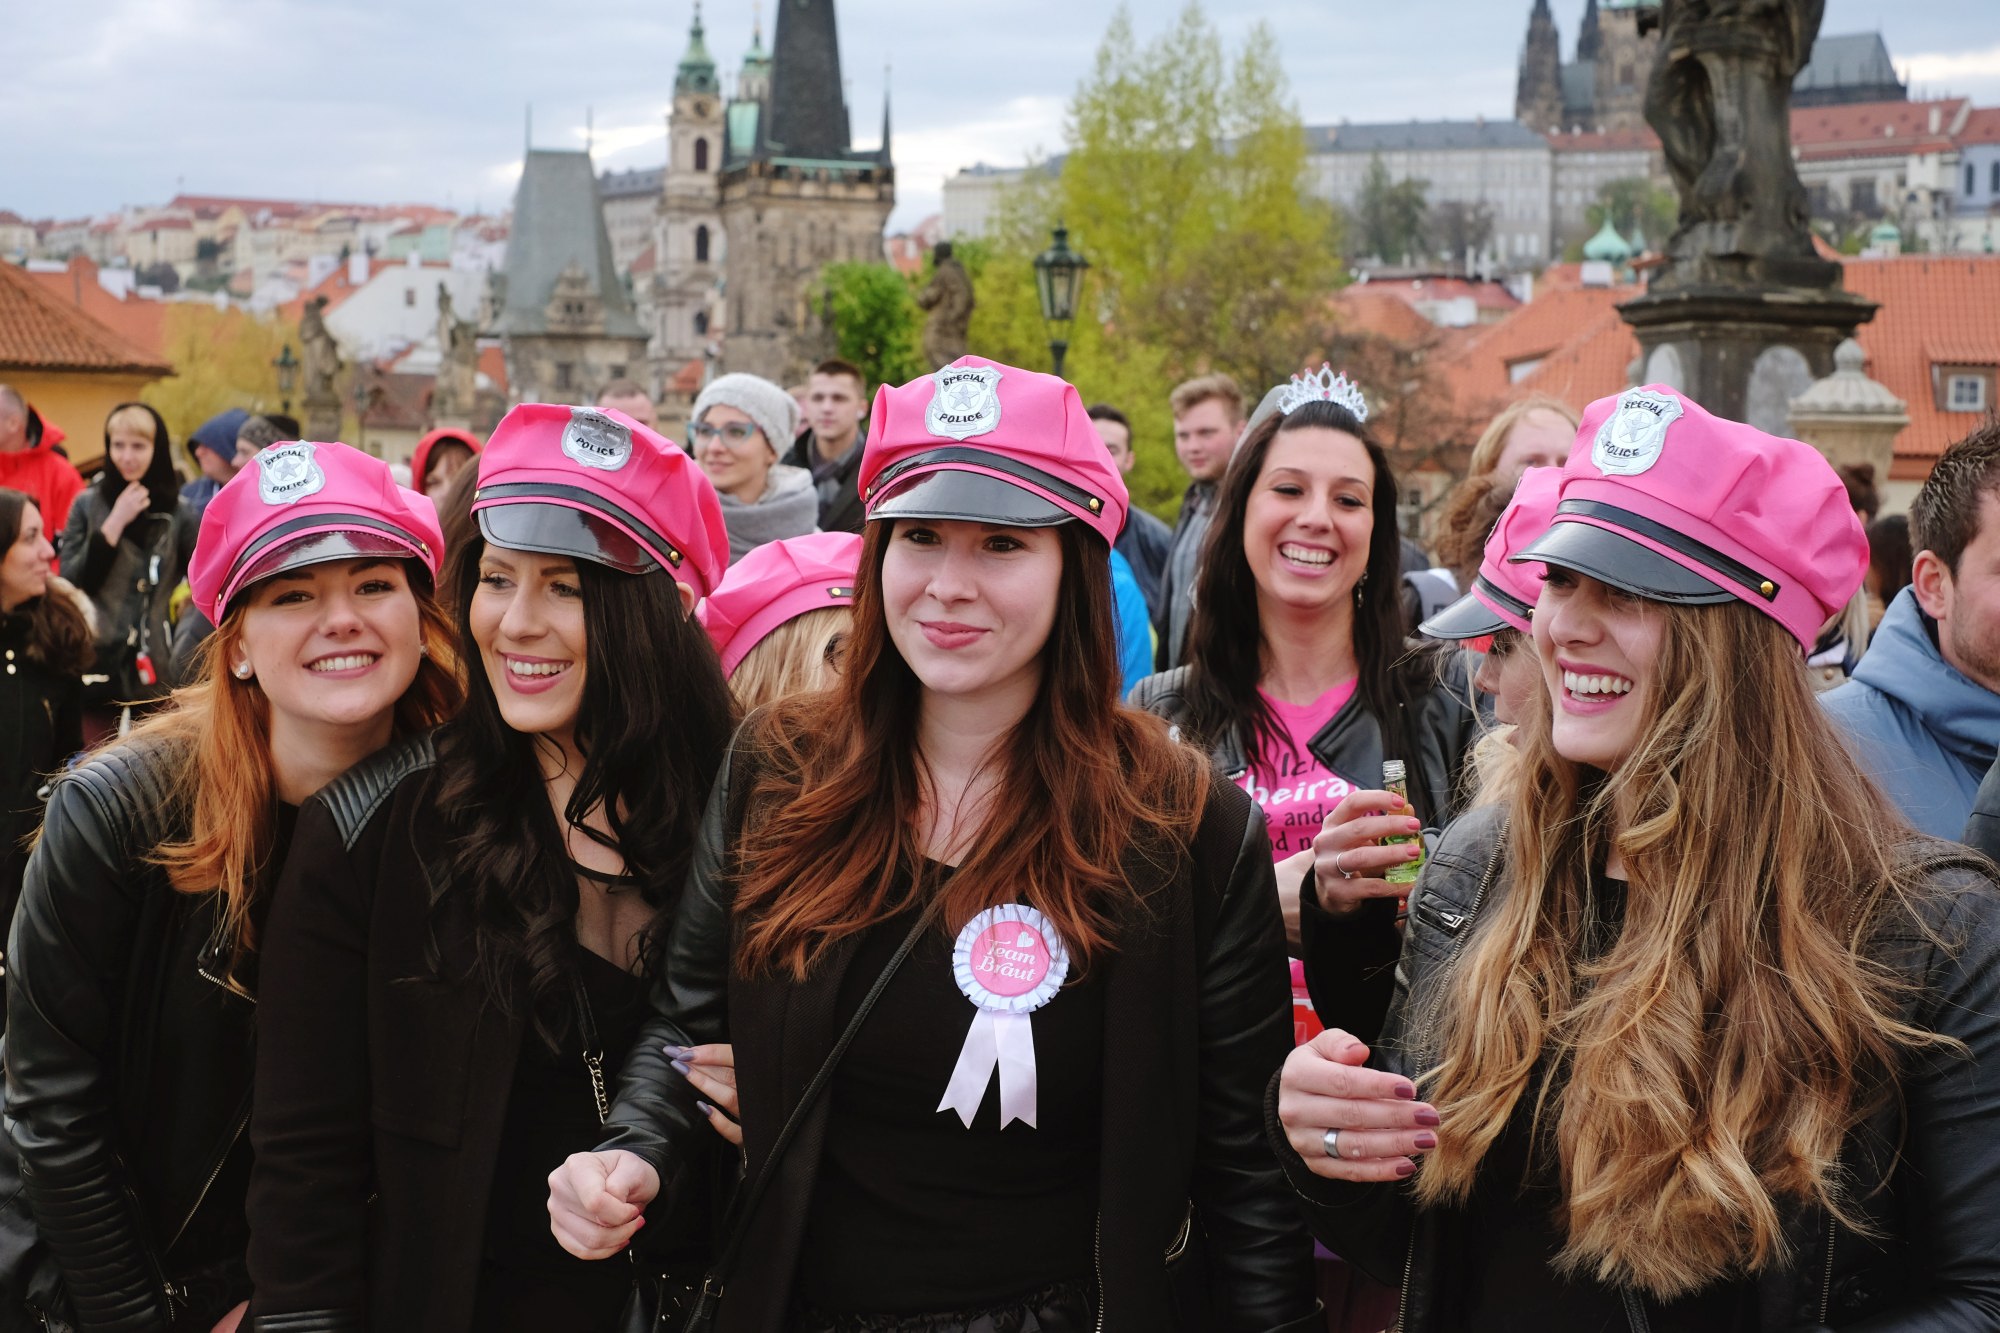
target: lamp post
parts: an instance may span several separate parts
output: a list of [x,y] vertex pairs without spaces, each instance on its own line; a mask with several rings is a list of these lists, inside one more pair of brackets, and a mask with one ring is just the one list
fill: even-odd
[[271,363],[276,372],[278,386],[281,397],[281,413],[290,416],[290,395],[296,386],[296,376],[301,364],[288,343],[284,343],[280,355]]
[[1077,295],[1083,270],[1090,266],[1079,253],[1069,249],[1067,228],[1059,220],[1053,231],[1051,247],[1037,256],[1033,263],[1042,316],[1049,328],[1053,373],[1061,378],[1070,331],[1075,317]]

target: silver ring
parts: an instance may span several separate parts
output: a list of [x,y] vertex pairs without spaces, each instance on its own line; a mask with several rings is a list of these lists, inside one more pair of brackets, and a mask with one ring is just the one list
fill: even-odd
[[1330,1157],[1338,1158],[1340,1155],[1338,1149],[1338,1139],[1341,1131],[1336,1128],[1330,1128],[1323,1134],[1323,1144],[1326,1154]]
[[1345,855],[1344,851],[1333,857],[1333,867],[1343,879],[1351,879],[1356,878],[1354,874],[1345,870],[1342,862]]

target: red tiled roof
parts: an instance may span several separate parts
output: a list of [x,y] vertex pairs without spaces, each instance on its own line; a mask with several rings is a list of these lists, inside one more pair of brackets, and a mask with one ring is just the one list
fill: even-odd
[[691,359],[685,363],[674,373],[669,382],[670,391],[691,396],[700,391],[706,363],[700,359]]
[[509,383],[503,348],[496,344],[479,347],[476,365],[478,373],[486,375],[491,383],[503,396],[507,394]]
[[0,210],[0,225],[21,226],[31,225],[24,219],[10,210]]
[[1965,97],[1930,101],[1873,103],[1797,108],[1791,111],[1791,140],[1799,158],[1813,160],[1860,156],[1890,156],[1948,151],[1968,105]]
[[649,244],[639,253],[630,266],[630,271],[634,273],[652,272],[656,266],[656,245]]
[[1515,386],[1517,393],[1541,392],[1557,398],[1579,412],[1590,402],[1620,392],[1629,382],[1629,368],[1641,351],[1635,335],[1614,308],[1579,330],[1565,346],[1547,356]]
[[185,217],[169,217],[152,217],[134,224],[131,229],[135,231],[179,230],[191,230],[193,226],[192,219]]
[[1656,133],[1646,126],[1603,131],[1575,132],[1552,131],[1546,136],[1553,152],[1585,151],[1656,150],[1661,148],[1661,143]]
[[1406,300],[1391,291],[1375,290],[1377,283],[1351,285],[1334,296],[1333,302],[1341,323],[1348,330],[1383,337],[1395,342],[1415,345],[1438,332],[1436,328]]
[[1868,355],[1867,372],[1906,402],[1911,422],[1896,438],[1897,466],[1891,477],[1921,478],[1937,456],[1980,422],[1977,414],[1945,411],[1937,407],[1932,377],[1935,350],[1949,351],[1955,364],[1994,364],[2000,361],[2000,256],[1906,256],[1846,261],[1845,287],[1881,305],[1874,319],[1860,328],[1856,337]]
[[87,315],[111,329],[128,344],[157,358],[165,355],[164,325],[167,303],[131,296],[123,299],[104,288],[97,281],[98,265],[83,255],[71,257],[66,270],[55,272],[31,272],[27,275],[58,302]]
[[1956,137],[1960,144],[1985,144],[2000,143],[2000,107],[1975,108],[1969,114],[1962,129]]
[[[1524,381],[1546,374],[1576,387],[1548,388],[1576,408],[1603,394],[1570,371],[1559,372],[1548,363],[1589,333],[1609,338],[1611,330],[1604,317],[1620,303],[1641,294],[1636,286],[1594,287],[1555,285],[1495,324],[1470,330],[1448,355],[1440,358],[1455,402],[1467,416],[1489,415],[1524,392]],[[1623,386],[1623,368],[1636,353],[1636,343],[1627,351],[1622,343],[1604,358],[1615,358],[1619,377],[1611,391]],[[1542,362],[1517,383],[1511,368],[1528,361]],[[1582,398],[1571,402],[1571,393],[1584,393]],[[1600,365],[1599,358],[1583,363],[1578,364]]]
[[172,373],[172,366],[130,345],[103,324],[51,297],[24,269],[0,262],[0,369],[122,371],[160,376]]
[[1450,300],[1470,295],[1480,310],[1513,310],[1522,304],[1502,283],[1491,281],[1482,281],[1453,276],[1428,276],[1426,277],[1380,279],[1350,286],[1347,291],[1375,291],[1392,294],[1408,302]]

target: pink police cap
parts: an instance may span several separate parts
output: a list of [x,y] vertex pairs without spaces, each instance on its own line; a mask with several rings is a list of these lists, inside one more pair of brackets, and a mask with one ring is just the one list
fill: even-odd
[[1059,378],[968,356],[903,386],[882,386],[875,398],[858,482],[869,520],[901,518],[957,519],[1023,527],[1050,526],[1074,520],[1088,525],[1111,544],[1124,524],[1129,502],[1127,488],[1074,388]]
[[1546,534],[1510,558],[1562,566],[1655,601],[1696,605],[1741,600],[1772,616],[1809,649],[1824,623],[1851,598],[1865,574],[1869,554],[1865,537],[1834,468],[1811,446],[1717,417],[1668,387],[1653,385],[1597,401],[1586,410],[1568,462],[1553,525]]
[[254,582],[293,568],[342,559],[382,557],[419,560],[435,582],[445,546],[433,503],[427,497],[396,485],[387,464],[343,443],[296,441],[276,444],[262,450],[217,492],[205,510],[188,572],[192,599],[203,615],[219,625],[239,592]]
[[548,404],[521,404],[512,409],[496,428],[479,457],[478,481],[472,506],[486,540],[502,547],[587,559],[632,575],[663,569],[705,597],[719,584],[729,545],[719,503],[711,485],[679,446],[616,410]]
[[697,616],[713,641],[725,673],[730,675],[755,646],[784,623],[815,609],[852,606],[862,546],[859,534],[828,532],[772,541],[752,549],[725,573],[719,586],[697,607]]
[[1565,474],[1561,468],[1547,467],[1524,470],[1509,504],[1498,519],[1486,542],[1480,567],[1470,592],[1420,625],[1419,632],[1435,638],[1452,640],[1474,638],[1510,628],[1525,633],[1531,632],[1530,615],[1539,593],[1542,565],[1533,563],[1511,563],[1508,558],[1547,532],[1554,517]]

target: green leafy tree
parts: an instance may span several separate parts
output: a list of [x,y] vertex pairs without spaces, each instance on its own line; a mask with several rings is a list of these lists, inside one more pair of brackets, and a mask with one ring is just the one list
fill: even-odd
[[1629,177],[1607,182],[1599,188],[1598,201],[1587,207],[1587,234],[1596,234],[1608,216],[1619,232],[1629,238],[1639,231],[1651,247],[1661,247],[1676,228],[1678,215],[1678,200],[1673,191],[1641,177]]
[[1395,182],[1378,154],[1371,157],[1356,209],[1361,242],[1368,253],[1389,264],[1404,264],[1425,249],[1430,228],[1429,181],[1417,177]]
[[912,300],[910,284],[887,263],[845,262],[827,266],[821,278],[829,294],[839,355],[862,369],[870,384],[902,384],[926,371],[920,352],[920,313]]
[[1342,281],[1339,219],[1309,188],[1305,137],[1279,65],[1274,34],[1259,24],[1233,57],[1198,6],[1190,4],[1161,37],[1141,45],[1126,10],[1116,14],[1067,113],[1068,151],[1059,174],[1032,172],[1005,200],[992,238],[958,251],[974,280],[977,301],[969,344],[975,353],[1039,368],[1049,365],[1049,334],[1040,317],[1031,264],[1059,219],[1089,262],[1065,368],[1087,402],[1111,402],[1132,418],[1139,462],[1128,480],[1139,502],[1169,515],[1187,481],[1172,455],[1167,396],[1177,381],[1210,370],[1233,374],[1253,400],[1266,386],[1296,371],[1324,339],[1329,297]]
[[160,413],[176,441],[183,440],[205,419],[234,406],[253,411],[278,411],[281,404],[274,362],[287,342],[297,347],[297,329],[273,316],[256,317],[235,309],[219,310],[207,303],[170,304],[163,319],[162,350],[176,374],[145,386],[140,398]]

